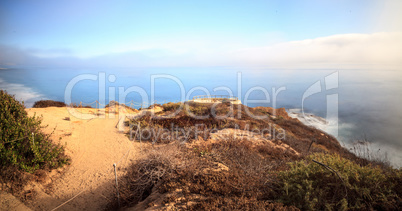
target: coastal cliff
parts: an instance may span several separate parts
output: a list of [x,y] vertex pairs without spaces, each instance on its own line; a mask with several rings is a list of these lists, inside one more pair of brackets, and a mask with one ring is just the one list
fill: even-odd
[[[154,105],[147,109],[135,110],[114,102],[104,109],[85,108],[51,107],[25,109],[29,115],[43,116],[42,123],[49,126],[42,131],[50,134],[53,141],[58,144],[64,144],[67,156],[71,157],[71,164],[64,168],[53,170],[41,170],[33,175],[35,179],[25,187],[24,197],[29,193],[33,193],[32,198],[25,200],[25,204],[34,210],[59,208],[71,210],[86,209],[111,209],[124,208],[130,210],[167,210],[184,209],[195,210],[204,209],[219,210],[223,209],[244,210],[258,209],[271,210],[321,209],[329,206],[334,209],[352,207],[362,208],[395,209],[401,202],[398,187],[401,183],[401,172],[381,164],[358,157],[341,146],[335,138],[325,132],[305,125],[298,120],[289,116],[284,108],[275,109],[266,107],[251,108],[240,104],[234,105],[229,103],[209,104],[202,104],[191,102]],[[123,128],[119,128],[118,121],[124,121]],[[377,182],[377,187],[371,187],[370,182]],[[118,183],[117,190],[115,180],[116,174]],[[115,176],[113,164],[117,167]],[[389,192],[384,195],[386,188]]]

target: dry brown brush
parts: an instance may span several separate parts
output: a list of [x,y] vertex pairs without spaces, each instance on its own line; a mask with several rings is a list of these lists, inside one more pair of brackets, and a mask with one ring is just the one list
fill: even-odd
[[205,142],[195,143],[190,146],[173,144],[157,147],[150,151],[146,157],[135,162],[121,182],[123,202],[124,206],[132,206],[143,200],[152,193],[166,194],[162,204],[173,204],[174,207],[192,210],[205,209],[215,210],[228,209],[246,210],[265,209],[283,209],[283,205],[269,201],[266,197],[272,193],[270,185],[271,171],[284,164],[280,159],[265,152],[270,150],[260,150],[266,146],[254,147],[252,141],[228,137],[213,143]]
[[[127,207],[146,202],[145,207],[156,206],[162,209],[176,209],[197,210],[201,209],[216,210],[292,210],[299,209],[370,208],[393,208],[401,204],[400,191],[396,186],[401,182],[400,171],[389,171],[389,177],[385,180],[368,160],[356,156],[340,145],[335,138],[322,131],[303,125],[300,121],[288,117],[285,111],[260,108],[250,108],[244,105],[187,103],[183,105],[175,102],[162,105],[164,111],[156,116],[148,114],[131,121],[135,138],[147,136],[156,146],[146,153],[145,157],[134,162],[127,174],[121,180],[123,206]],[[305,166],[308,174],[293,167],[302,165],[311,153],[334,153],[344,158],[340,160],[334,159],[330,167],[338,170],[339,165],[355,167],[361,165],[365,166],[362,172],[343,168],[343,175],[355,175],[355,178],[362,178],[367,176],[374,181],[381,181],[381,190],[371,189],[363,182],[345,179],[348,191],[355,194],[344,198],[344,188],[339,180],[317,164]],[[221,136],[211,135],[225,128],[264,131],[255,139],[233,135]],[[370,195],[360,192],[368,190],[376,194],[376,199],[370,201]],[[166,139],[150,131],[166,131]],[[151,201],[153,194],[159,194],[156,198],[163,198],[162,202]],[[257,119],[249,115],[250,112],[264,118]],[[278,137],[273,134],[284,131],[285,136]],[[147,128],[149,134],[145,134],[138,128]],[[338,195],[331,198],[332,190]],[[181,106],[189,108],[184,110],[178,110]],[[204,117],[197,119],[194,114]],[[359,200],[358,204],[354,204],[353,200]],[[285,144],[290,147],[277,147]],[[381,202],[388,203],[382,207]],[[320,195],[325,198],[320,201]],[[367,206],[362,204],[371,203]]]

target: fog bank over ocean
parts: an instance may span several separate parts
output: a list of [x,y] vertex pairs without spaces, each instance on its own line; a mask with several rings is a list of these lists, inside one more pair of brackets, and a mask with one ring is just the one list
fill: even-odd
[[[297,114],[301,113],[303,97],[309,88],[315,85],[321,91],[304,98],[304,112],[311,114],[321,124],[316,126],[331,134],[337,134],[333,131],[338,127],[338,140],[347,146],[353,141],[366,137],[372,144],[373,150],[380,149],[387,152],[392,164],[398,167],[402,166],[402,120],[401,100],[402,86],[402,75],[400,69],[375,69],[371,70],[363,69],[288,69],[244,68],[213,67],[203,68],[106,68],[102,69],[64,68],[49,68],[16,67],[0,70],[0,89],[5,89],[11,94],[15,94],[17,99],[25,101],[26,107],[31,107],[35,101],[42,99],[49,99],[59,101],[64,101],[67,84],[76,77],[84,74],[91,75],[98,80],[83,80],[76,83],[71,90],[72,102],[77,103],[89,104],[97,100],[107,102],[111,100],[117,100],[122,94],[120,90],[126,91],[133,87],[144,90],[148,98],[142,100],[139,92],[129,92],[125,98],[125,102],[151,103],[152,100],[161,103],[191,98],[196,95],[205,95],[207,90],[211,95],[218,94],[227,95],[231,92],[245,103],[246,98],[250,100],[262,100],[268,97],[269,101],[256,103],[247,103],[252,107],[259,106],[284,107]],[[338,119],[327,118],[327,96],[338,96]],[[333,73],[337,74],[337,85],[329,90],[325,78]],[[104,96],[99,97],[99,79],[105,78]],[[326,125],[324,120],[317,117],[326,118],[330,125]],[[181,85],[185,96],[181,96]],[[153,83],[155,88],[150,88]],[[153,89],[153,99],[151,93]]]

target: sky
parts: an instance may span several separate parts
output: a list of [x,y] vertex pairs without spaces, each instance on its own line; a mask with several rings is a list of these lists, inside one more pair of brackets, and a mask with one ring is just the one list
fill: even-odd
[[369,0],[305,1],[240,1],[236,0],[162,1],[145,1],[127,0],[105,1],[61,0],[57,1],[47,0],[26,1],[22,0],[1,0],[0,5],[0,65],[73,66],[143,67],[188,66],[238,66],[330,68],[385,65],[401,67],[402,61],[402,1],[395,0],[373,1]]

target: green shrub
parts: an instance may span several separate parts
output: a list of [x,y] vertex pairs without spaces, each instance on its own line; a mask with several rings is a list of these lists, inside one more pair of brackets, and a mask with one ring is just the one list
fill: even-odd
[[41,101],[36,101],[33,106],[33,108],[38,108],[55,107],[66,107],[66,104],[63,102],[56,101],[50,100],[39,100]]
[[[366,166],[362,167],[351,161],[341,157],[336,154],[323,154],[320,153],[309,156],[306,160],[293,162],[289,164],[290,168],[288,171],[283,171],[278,174],[281,189],[278,195],[279,201],[287,205],[293,205],[299,208],[309,210],[316,209],[320,210],[327,209],[325,210],[366,209],[397,209],[400,199],[400,190],[396,187],[402,187],[401,180],[401,170],[391,169],[383,170],[378,167]],[[325,167],[312,161],[314,160],[320,162],[328,166],[337,172],[342,180],[333,172]]]
[[28,172],[33,172],[38,169],[43,168],[53,168],[61,166],[68,162],[68,158],[64,155],[64,150],[62,146],[53,144],[49,138],[49,135],[46,135],[41,132],[41,119],[37,117],[29,117],[26,112],[24,105],[18,102],[15,98],[4,91],[0,89],[0,163],[1,167],[17,167],[22,170]]

